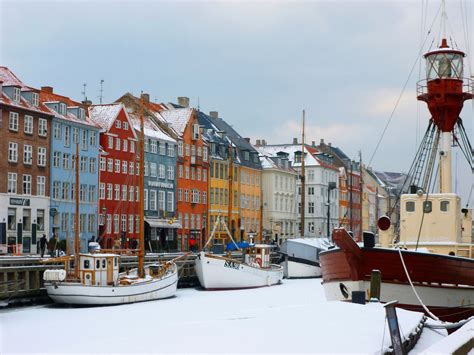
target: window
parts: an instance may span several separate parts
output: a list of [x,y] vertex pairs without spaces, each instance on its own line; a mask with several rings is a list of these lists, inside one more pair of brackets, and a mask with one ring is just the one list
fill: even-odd
[[149,203],[150,203],[149,208],[150,210],[155,211],[157,210],[157,191],[155,190],[150,190],[149,193],[150,200]]
[[18,128],[19,114],[15,112],[10,112],[9,117],[9,129],[13,131],[18,131]]
[[56,139],[61,139],[61,127],[60,123],[56,122],[53,127],[53,137]]
[[8,161],[11,162],[17,162],[18,158],[18,144],[13,142],[9,142]]
[[196,147],[197,146],[193,145],[191,147],[191,156],[195,156],[196,154]]
[[17,173],[8,172],[8,193],[16,194],[17,192]]
[[24,118],[24,133],[31,134],[33,133],[33,117],[29,115],[25,115]]
[[134,164],[135,163],[131,162],[129,164],[129,174],[132,175],[134,174]]
[[[168,166],[167,169],[168,180],[174,180],[174,167],[172,166]],[[200,170],[199,171],[200,173]]]
[[87,172],[87,157],[81,156],[80,159],[80,172]]
[[[205,191],[203,191],[202,196],[202,202],[203,204],[207,204],[207,192]],[[234,204],[235,206],[235,201]]]
[[46,166],[46,148],[42,147],[38,147],[38,155],[37,159],[39,161],[37,162],[38,166]]
[[183,156],[183,143],[184,142],[180,141],[178,143],[178,156]]
[[140,164],[138,163],[136,163],[136,175],[139,175],[140,173],[140,169],[139,168]]
[[92,185],[89,185],[88,196],[89,194],[89,202],[95,202],[96,198],[95,197],[95,192],[96,186]]
[[308,187],[308,195],[314,195],[314,187]]
[[135,153],[135,143],[136,142],[132,141],[130,143],[130,151],[131,153]]
[[126,161],[122,161],[122,172],[123,174],[127,174],[128,167],[128,163]]
[[119,232],[119,215],[115,214],[114,215],[114,232],[117,233]]
[[96,158],[90,158],[89,161],[89,172],[93,174],[96,172]]
[[156,155],[157,151],[157,141],[155,140],[150,140],[150,145],[151,153],[155,153]]
[[181,178],[183,177],[183,167],[182,165],[178,165],[178,177]]
[[38,107],[39,105],[39,94],[37,93],[32,93],[32,102],[33,106]]
[[64,143],[66,147],[69,147],[70,145],[70,126],[65,125],[67,126],[63,127],[65,128],[64,133]]
[[166,144],[163,142],[161,142],[160,147],[160,155],[166,155]]
[[440,210],[443,212],[448,212],[449,210],[449,205],[450,201],[440,201]]
[[16,87],[14,87],[13,90],[13,98],[12,96],[13,101],[18,103],[19,101],[20,103],[20,88]]
[[120,160],[116,159],[115,160],[115,173],[120,173]]
[[206,162],[208,161],[208,152],[207,147],[203,147],[203,161]]
[[185,169],[185,178],[188,179],[189,179],[189,166],[186,166]]
[[174,157],[174,145],[170,144],[168,144],[168,156],[170,157]]
[[178,201],[182,201],[182,189],[180,189],[182,188],[178,189]]
[[116,120],[115,123],[115,127],[120,129],[121,127],[121,121],[120,120]]
[[10,230],[16,230],[17,223],[16,222],[16,208],[8,208],[8,222],[7,229]]
[[172,212],[174,209],[174,196],[173,192],[167,192],[167,211],[168,211]]
[[123,143],[123,151],[126,152],[128,151],[128,140],[124,139],[122,143]]
[[113,160],[112,158],[108,158],[107,161],[107,170],[108,172],[112,172],[113,170]]
[[415,210],[415,202],[413,201],[407,201],[405,205],[406,212],[414,212]]
[[127,230],[126,227],[127,219],[127,215],[121,215],[121,231],[124,232]]
[[111,183],[108,183],[107,186],[107,200],[112,200],[112,199],[113,191],[112,193],[113,188]]
[[121,148],[121,142],[120,138],[116,137],[115,142],[115,148],[116,150],[120,150]]
[[197,180],[200,181],[201,181],[201,168],[197,168]]
[[110,234],[112,231],[112,216],[109,214],[107,214],[106,221],[106,233]]
[[133,215],[129,215],[128,228],[129,233],[133,233],[134,221],[134,217]]
[[47,120],[42,118],[39,118],[38,133],[39,136],[46,136],[47,134]]
[[123,130],[128,130],[128,122],[123,122]]
[[190,190],[186,189],[184,191],[184,198],[185,202],[189,202],[189,191]]
[[137,215],[135,217],[135,232],[138,233],[140,232],[140,217],[141,216]]
[[116,184],[115,183],[114,188],[115,193],[114,200],[119,201],[120,199],[120,185]]
[[63,182],[62,185],[62,192],[61,199],[64,200],[68,200],[69,198],[69,183],[67,182]]
[[73,134],[72,132],[73,140],[73,144],[77,144],[79,141],[79,129],[77,127],[73,127]]
[[69,169],[70,167],[70,163],[69,165],[70,159],[70,154],[66,153],[64,153],[63,156],[63,168],[65,169]]
[[32,163],[32,146],[30,145],[24,145],[24,150],[23,163],[31,165]]
[[66,111],[67,107],[65,103],[60,103],[59,106],[59,112],[61,115],[65,115],[66,113]]
[[134,196],[134,186],[129,186],[129,201],[132,202],[133,202]]
[[31,210],[29,209],[23,209],[23,230],[26,231],[31,231]]
[[99,199],[105,199],[105,183],[100,183],[99,186]]
[[138,202],[140,197],[139,189],[137,185],[135,188],[136,200],[136,202]]
[[158,199],[159,209],[164,211],[165,209],[165,192],[163,191],[159,191],[158,195]]
[[45,227],[45,210],[43,209],[38,209],[37,211],[37,215],[36,222],[37,230],[42,231],[44,231]]
[[189,144],[185,144],[185,154],[186,156],[190,156],[190,146]]
[[[314,202],[309,202],[308,205],[308,213],[313,214],[314,212]],[[282,208],[284,207],[282,206],[281,206]]]
[[184,227],[185,229],[189,229],[189,218],[187,213],[185,213],[184,216]]
[[207,182],[207,169],[203,169],[203,181],[206,182]]
[[162,164],[160,164],[159,167],[159,177],[160,179],[164,179],[165,177],[165,166]]
[[108,147],[109,149],[113,149],[114,145],[114,138],[112,136],[108,136]]
[[157,176],[157,167],[156,163],[150,163],[150,176],[155,177]]
[[79,194],[79,200],[82,202],[86,202],[86,197],[87,185],[83,184],[80,185]]
[[97,144],[97,132],[93,131],[91,131],[90,134],[90,141],[89,143],[91,147],[95,148]]
[[127,194],[128,188],[127,190],[127,185],[122,185],[122,201],[127,201]]
[[106,158],[104,157],[100,157],[100,171],[105,171],[106,169]]
[[87,145],[88,141],[87,132],[84,128],[81,132],[81,149],[86,150],[87,150],[88,146]]
[[[75,196],[76,190],[75,191],[76,187],[76,185],[77,184],[73,183],[71,185],[71,195],[70,200],[75,200]],[[54,186],[53,187],[54,189]]]
[[195,180],[195,168],[193,167],[191,167],[191,180]]
[[23,194],[30,195],[31,195],[31,175],[23,175]]

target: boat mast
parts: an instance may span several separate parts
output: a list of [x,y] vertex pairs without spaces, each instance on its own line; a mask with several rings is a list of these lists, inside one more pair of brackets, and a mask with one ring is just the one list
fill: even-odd
[[144,129],[143,94],[141,94],[140,101],[140,128],[139,151],[139,167],[142,169],[139,173],[139,210],[140,214],[139,223],[139,239],[138,262],[138,275],[141,279],[145,277],[144,266],[144,256],[145,252],[144,237],[144,200],[143,198],[144,190]]
[[305,142],[304,138],[305,126],[305,110],[303,110],[302,115],[302,141],[301,164],[301,177],[300,175],[301,181],[301,226],[300,228],[301,236],[304,237],[305,223],[305,158],[304,154],[305,148]]
[[232,225],[232,215],[233,193],[233,153],[232,144],[233,143],[229,142],[229,153],[228,174],[228,202],[227,221],[228,225]]
[[75,269],[75,278],[79,280],[79,249],[80,251],[79,244],[80,241],[79,236],[79,144],[77,141],[76,144],[75,169],[75,217],[74,221],[75,239],[75,263],[74,261]]

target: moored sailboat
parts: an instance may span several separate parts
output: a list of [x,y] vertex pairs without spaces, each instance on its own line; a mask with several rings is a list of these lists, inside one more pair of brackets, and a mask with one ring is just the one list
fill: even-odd
[[[45,287],[49,297],[58,303],[90,305],[106,305],[130,303],[168,298],[175,295],[178,281],[178,273],[177,266],[174,260],[161,264],[144,265],[145,248],[144,243],[144,209],[143,194],[140,194],[140,228],[138,258],[138,268],[124,273],[119,273],[120,255],[113,253],[79,253],[79,231],[78,227],[79,205],[79,173],[78,169],[79,153],[78,145],[76,147],[76,186],[75,243],[74,255],[70,255],[59,258],[51,259],[47,262],[64,262],[64,270],[53,269],[44,271]],[[141,124],[141,135],[139,145],[139,152],[140,166],[144,166],[144,122],[143,109],[140,116]],[[140,177],[139,187],[142,192],[144,179],[142,170]]]

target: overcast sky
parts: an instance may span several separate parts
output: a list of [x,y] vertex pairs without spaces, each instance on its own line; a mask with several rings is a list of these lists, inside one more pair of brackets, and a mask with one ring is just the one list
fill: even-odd
[[[256,139],[266,139],[268,143],[284,143],[301,136],[301,109],[307,110],[307,142],[324,140],[342,148],[350,157],[357,159],[358,151],[362,150],[362,159],[368,163],[420,51],[420,38],[427,39],[423,51],[437,44],[440,27],[438,19],[428,37],[427,33],[440,6],[440,1],[407,1],[298,1],[262,1],[258,2],[198,1],[10,1],[0,0],[0,64],[9,67],[27,84],[37,87],[46,85],[53,86],[56,92],[78,100],[82,99],[83,83],[87,83],[86,96],[97,104],[101,78],[104,82],[104,102],[114,101],[126,92],[149,92],[151,100],[161,102],[176,101],[176,96],[188,96],[195,107],[199,104],[202,111],[215,110],[242,135]],[[416,81],[423,77],[424,64],[417,63],[379,149],[371,164],[376,169],[390,171],[407,171],[430,116],[425,105],[416,101]],[[461,49],[473,48],[473,2],[469,0],[447,1],[450,35]],[[459,190],[466,198],[471,187],[473,176],[458,153]],[[461,115],[473,142],[473,105],[468,101]],[[472,57],[467,57],[465,76],[471,75],[468,63],[473,64]],[[469,28],[463,26],[463,14]],[[421,20],[426,13],[426,24]]]

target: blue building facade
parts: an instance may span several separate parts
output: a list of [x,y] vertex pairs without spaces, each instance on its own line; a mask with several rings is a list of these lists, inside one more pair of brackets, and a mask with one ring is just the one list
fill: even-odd
[[[180,226],[177,219],[176,208],[176,194],[177,176],[176,172],[177,160],[177,142],[164,132],[149,119],[147,119],[145,133],[144,197],[145,229],[145,239],[150,242],[153,251],[176,250],[177,236],[177,230]],[[134,125],[138,135],[140,127],[139,124]]]
[[80,247],[81,251],[86,251],[88,241],[93,237],[97,237],[98,226],[98,180],[99,140],[99,128],[88,119],[86,108],[64,97],[48,93],[44,98],[44,102],[55,114],[52,124],[50,157],[51,161],[50,182],[50,214],[51,218],[50,229],[50,237],[54,235],[61,240],[67,239],[69,249],[73,247],[75,232],[74,226],[75,214],[75,193],[76,179],[75,172],[76,147],[78,143],[79,156],[78,160],[79,166],[79,225]]

